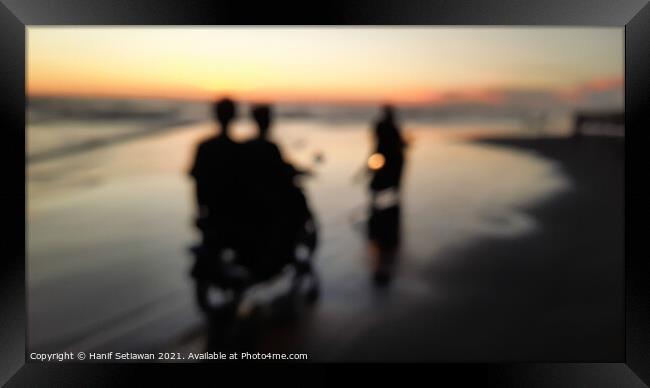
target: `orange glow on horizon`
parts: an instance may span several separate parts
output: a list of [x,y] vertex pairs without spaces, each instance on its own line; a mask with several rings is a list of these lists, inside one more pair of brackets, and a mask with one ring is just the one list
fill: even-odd
[[254,90],[244,91],[234,90],[214,91],[181,87],[172,88],[159,86],[137,87],[126,85],[119,87],[114,84],[98,82],[94,84],[87,83],[75,89],[68,85],[68,90],[62,93],[56,84],[52,85],[44,84],[37,88],[28,88],[28,95],[34,97],[58,97],[118,98],[122,97],[141,98],[150,98],[198,100],[210,100],[224,96],[228,96],[245,101],[262,101],[285,102],[360,104],[396,103],[402,105],[418,105],[435,103],[441,101],[441,98],[425,90],[388,90],[383,92],[352,90],[300,92],[290,91],[258,91]]
[[610,77],[601,77],[590,80],[582,84],[568,88],[560,92],[559,95],[567,101],[574,103],[580,100],[580,99],[584,94],[592,92],[604,92],[610,90],[619,90],[622,94],[624,83],[624,77],[620,76],[614,76]]
[[116,97],[210,100],[225,95],[244,101],[368,104],[389,103],[404,105],[438,104],[470,101],[497,105],[504,100],[502,90],[550,90],[559,93],[568,90],[595,90],[619,87],[613,80],[622,78],[622,30],[609,28],[562,29],[504,28],[246,28],[45,27],[28,27],[27,92],[29,96]]

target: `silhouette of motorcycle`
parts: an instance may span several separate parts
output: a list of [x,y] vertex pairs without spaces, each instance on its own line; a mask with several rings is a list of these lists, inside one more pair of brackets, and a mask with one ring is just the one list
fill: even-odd
[[[198,218],[196,224],[202,235],[202,243],[191,248],[195,260],[191,275],[195,281],[195,294],[198,305],[206,313],[219,312],[225,305],[236,311],[247,290],[256,285],[272,281],[288,272],[292,274],[291,291],[300,296],[308,303],[313,303],[318,299],[320,291],[319,279],[313,268],[313,260],[318,241],[318,230],[315,218],[309,207],[302,186],[296,183],[292,188],[289,197],[294,212],[300,215],[299,221],[293,230],[287,244],[284,244],[283,249],[273,249],[265,250],[255,249],[256,243],[244,240],[225,242],[208,228],[206,219]],[[302,171],[297,175],[306,175]],[[232,240],[237,240],[238,235]]]

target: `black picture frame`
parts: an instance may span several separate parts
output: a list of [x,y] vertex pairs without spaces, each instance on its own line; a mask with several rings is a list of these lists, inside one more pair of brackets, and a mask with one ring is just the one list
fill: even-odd
[[[545,1],[497,0],[446,1],[442,0],[367,0],[344,3],[340,1],[290,3],[273,1],[253,5],[247,1],[147,0],[0,0],[0,117],[3,133],[0,169],[3,173],[1,195],[3,236],[0,281],[0,383],[8,382],[8,386],[75,385],[110,385],[132,382],[136,371],[152,371],[156,365],[126,365],[75,363],[47,364],[25,363],[26,307],[25,276],[25,212],[26,208],[25,163],[25,45],[26,27],[34,25],[235,25],[287,25],[291,24],[346,25],[542,25],[565,26],[625,26],[625,109],[626,121],[625,210],[626,326],[625,357],[614,363],[592,364],[475,364],[427,365],[427,374],[434,375],[437,380],[451,378],[458,382],[480,382],[482,386],[533,386],[578,387],[643,386],[650,383],[650,277],[649,252],[644,222],[649,213],[647,201],[649,190],[641,184],[646,179],[647,153],[643,151],[649,137],[648,114],[650,99],[648,73],[650,69],[650,7],[645,0],[549,0]],[[155,368],[159,378],[190,366]],[[211,365],[213,372],[222,365]],[[185,379],[177,373],[174,378]]]

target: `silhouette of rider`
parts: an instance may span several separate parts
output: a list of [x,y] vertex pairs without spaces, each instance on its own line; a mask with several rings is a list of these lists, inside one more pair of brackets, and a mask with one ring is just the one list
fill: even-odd
[[255,247],[259,249],[259,254],[254,255],[257,262],[252,265],[263,273],[271,274],[294,257],[293,251],[301,229],[309,215],[305,198],[300,188],[293,183],[297,175],[304,173],[285,161],[278,146],[268,138],[272,121],[271,107],[267,105],[257,105],[252,108],[252,116],[257,125],[258,135],[245,144],[246,166],[245,174],[248,193],[254,196],[250,201],[249,211],[255,213],[251,217],[257,221],[249,227],[256,241]]
[[196,197],[199,209],[197,225],[203,233],[204,240],[203,244],[204,248],[217,250],[225,246],[234,247],[242,244],[243,228],[241,214],[243,203],[241,178],[240,174],[242,165],[241,145],[232,140],[229,133],[230,124],[237,114],[237,110],[234,102],[227,97],[214,103],[214,114],[220,130],[218,134],[205,140],[199,144],[190,174],[194,178],[196,186]]

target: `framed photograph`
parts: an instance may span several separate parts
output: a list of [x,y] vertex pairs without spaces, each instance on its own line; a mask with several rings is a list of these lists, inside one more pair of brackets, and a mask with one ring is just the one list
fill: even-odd
[[158,1],[1,0],[1,116],[6,138],[3,154],[4,256],[0,299],[0,382],[9,386],[133,384],[134,372],[155,370],[164,382],[185,380],[166,366],[211,367],[210,372],[263,365],[266,369],[321,364],[418,363],[437,379],[492,386],[643,387],[650,381],[650,269],[643,223],[648,214],[645,181],[650,21],[650,6],[641,0],[550,2],[472,0],[461,4],[437,1],[304,4]]

